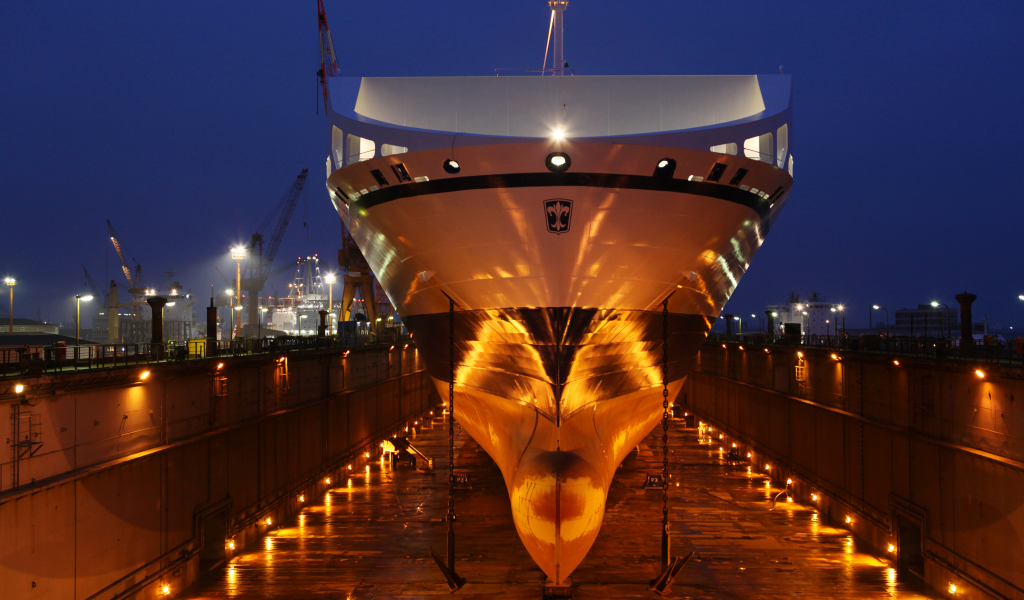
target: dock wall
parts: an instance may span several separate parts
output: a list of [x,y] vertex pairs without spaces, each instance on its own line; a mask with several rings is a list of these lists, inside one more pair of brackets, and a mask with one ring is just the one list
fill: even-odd
[[820,514],[836,526],[847,528],[894,562],[916,571],[932,586],[946,593],[954,583],[958,598],[1024,598],[1024,369],[1017,366],[795,348],[709,343],[702,348],[698,365],[686,382],[678,400],[698,416],[730,440],[747,446],[755,473],[769,474],[780,488],[791,477],[797,499],[820,509]]
[[[0,467],[0,594],[4,600],[48,598],[93,599],[166,597],[184,589],[202,572],[216,567],[299,509],[306,498],[326,492],[328,476],[340,479],[345,473],[379,457],[377,442],[440,403],[414,346],[396,349],[312,350],[282,354],[107,369],[26,379],[3,378],[0,388],[0,439],[8,440]],[[26,386],[21,394],[14,393],[16,383]]]

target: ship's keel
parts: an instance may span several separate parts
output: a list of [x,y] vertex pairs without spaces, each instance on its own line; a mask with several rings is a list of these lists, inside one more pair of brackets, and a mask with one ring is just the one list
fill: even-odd
[[[510,498],[513,520],[524,546],[554,586],[562,586],[585,557],[596,539],[603,521],[608,490],[615,472],[622,460],[659,423],[662,413],[661,387],[642,390],[619,397],[592,403],[555,421],[540,414],[535,407],[457,385],[455,391],[455,418],[495,461],[503,473]],[[675,397],[682,385],[682,380],[670,383],[670,397]],[[447,397],[448,383],[434,379],[440,393]]]

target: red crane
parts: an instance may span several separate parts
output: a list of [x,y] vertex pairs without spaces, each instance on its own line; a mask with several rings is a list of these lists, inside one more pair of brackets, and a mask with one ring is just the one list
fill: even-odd
[[328,100],[328,95],[326,81],[326,77],[331,76],[336,76],[338,73],[338,67],[335,56],[333,42],[327,23],[323,0],[318,0],[318,23],[321,54],[321,67],[317,74],[322,90],[326,107]]

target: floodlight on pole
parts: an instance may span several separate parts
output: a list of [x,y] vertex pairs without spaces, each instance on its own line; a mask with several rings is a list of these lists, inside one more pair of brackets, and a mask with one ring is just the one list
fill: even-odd
[[886,333],[887,343],[888,345],[889,333],[889,320],[888,311],[886,307],[882,306],[875,304],[877,305],[873,305],[873,309],[877,310],[881,310],[885,311],[886,317]]
[[[82,295],[80,294],[75,296],[76,300],[76,342],[75,344],[76,348],[80,343],[80,306],[82,301],[91,301],[94,297],[91,295]],[[77,347],[75,351],[75,357],[77,360]]]
[[328,273],[325,278],[325,282],[329,284],[329,300],[327,309],[328,311],[328,333],[333,335],[333,286],[336,281],[335,275]]
[[[241,265],[241,261],[247,259],[247,252],[245,248],[241,246],[235,246],[230,249],[231,258],[236,261],[236,310],[241,310],[241,275],[240,271]],[[241,327],[240,315],[235,324],[235,329],[240,331]]]
[[[929,304],[934,308],[938,308],[939,306],[943,306],[945,310],[946,314],[947,330],[947,338],[951,338],[951,331],[950,310],[948,306],[944,303],[933,301]],[[927,326],[926,328],[926,336],[927,334]]]
[[10,290],[10,301],[8,306],[10,317],[10,331],[7,333],[14,333],[14,287],[17,283],[14,277],[4,277],[3,281]]

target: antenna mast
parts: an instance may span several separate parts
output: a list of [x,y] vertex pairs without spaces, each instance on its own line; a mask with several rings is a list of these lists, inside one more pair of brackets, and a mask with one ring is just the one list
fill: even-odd
[[554,32],[554,45],[553,52],[554,56],[553,75],[564,75],[565,66],[565,62],[563,50],[563,13],[568,8],[569,0],[549,0],[548,3],[553,12]]

